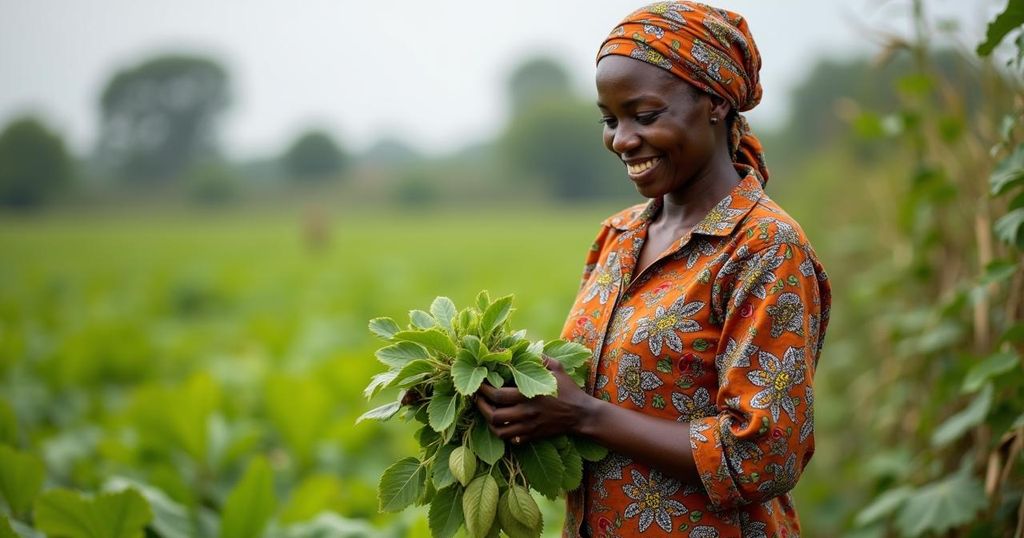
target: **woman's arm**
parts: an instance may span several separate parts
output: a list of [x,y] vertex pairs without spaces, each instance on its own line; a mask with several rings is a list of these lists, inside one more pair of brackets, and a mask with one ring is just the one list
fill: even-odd
[[557,361],[545,359],[545,364],[558,380],[558,397],[546,396],[527,399],[515,388],[495,388],[487,384],[482,385],[476,401],[477,407],[489,422],[491,430],[502,439],[520,443],[561,434],[570,434],[586,436],[613,451],[643,462],[658,469],[664,474],[688,483],[699,483],[699,478],[689,442],[689,424],[654,417],[595,398],[576,386]]

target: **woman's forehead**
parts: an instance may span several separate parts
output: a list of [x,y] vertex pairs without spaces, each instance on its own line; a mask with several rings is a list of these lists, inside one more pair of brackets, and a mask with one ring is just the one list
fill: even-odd
[[688,92],[687,83],[666,70],[639,60],[623,56],[606,56],[598,62],[595,78],[600,103],[602,96],[610,97],[613,93],[617,101],[626,98],[632,100],[640,96],[651,96],[663,99],[674,99],[683,92]]

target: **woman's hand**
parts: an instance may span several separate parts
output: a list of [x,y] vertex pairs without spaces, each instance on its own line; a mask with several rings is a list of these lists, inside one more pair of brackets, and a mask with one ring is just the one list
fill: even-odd
[[488,422],[491,431],[501,438],[517,444],[566,433],[578,433],[586,419],[590,408],[595,399],[579,388],[557,361],[544,357],[544,364],[557,379],[557,396],[539,396],[527,399],[514,387],[496,388],[487,383],[482,384],[475,399],[477,407]]

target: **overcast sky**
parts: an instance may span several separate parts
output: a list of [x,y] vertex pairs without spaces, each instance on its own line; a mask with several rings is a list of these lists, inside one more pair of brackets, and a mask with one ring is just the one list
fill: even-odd
[[[526,56],[539,53],[558,56],[572,73],[580,91],[592,96],[593,59],[599,43],[620,18],[644,2],[613,0],[518,0],[511,2],[456,0],[411,1],[283,0],[0,0],[0,124],[26,112],[38,113],[67,137],[75,151],[86,152],[96,139],[98,96],[111,73],[160,52],[181,51],[208,54],[226,64],[233,82],[234,103],[224,125],[226,145],[236,157],[277,153],[296,133],[309,126],[328,127],[348,148],[363,150],[382,136],[395,136],[426,152],[441,153],[495,133],[506,119],[504,88],[508,72]],[[787,94],[821,55],[847,55],[875,50],[866,27],[905,33],[909,0],[722,0],[716,4],[746,15],[763,57],[764,101],[749,115],[755,128],[781,120],[787,112]],[[979,36],[986,20],[1006,2],[999,0],[930,0],[930,7],[936,18],[955,18],[968,36]]]

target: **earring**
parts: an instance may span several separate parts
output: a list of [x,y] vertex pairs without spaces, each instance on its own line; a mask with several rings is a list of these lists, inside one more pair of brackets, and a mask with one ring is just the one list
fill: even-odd
[[718,118],[717,116],[713,116],[710,118],[710,122],[713,124],[717,124],[718,122]]

